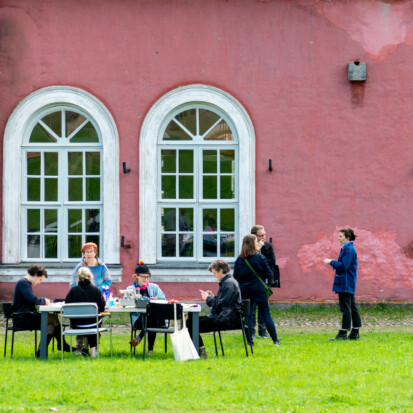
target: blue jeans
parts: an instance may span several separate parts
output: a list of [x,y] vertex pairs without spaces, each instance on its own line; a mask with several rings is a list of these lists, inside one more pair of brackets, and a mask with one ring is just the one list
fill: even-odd
[[241,291],[242,299],[250,299],[251,301],[250,313],[248,319],[248,327],[250,332],[254,331],[253,330],[253,320],[252,303],[255,302],[258,308],[259,312],[262,316],[264,320],[265,325],[269,334],[274,342],[278,341],[277,335],[276,328],[271,316],[268,300],[265,294],[264,288],[261,283],[257,279],[257,282],[251,285],[251,284],[246,288],[241,286]]

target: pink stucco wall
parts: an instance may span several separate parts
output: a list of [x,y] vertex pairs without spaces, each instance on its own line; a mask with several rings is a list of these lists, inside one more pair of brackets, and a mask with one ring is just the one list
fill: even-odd
[[[0,0],[0,130],[2,135],[8,118],[18,102],[34,90],[51,85],[72,85],[92,93],[106,105],[114,117],[120,136],[120,163],[126,161],[132,173],[120,176],[120,232],[133,247],[121,250],[125,284],[130,283],[127,274],[132,273],[138,258],[138,138],[143,119],[151,106],[159,97],[177,86],[200,83],[216,86],[233,95],[247,110],[254,124],[256,136],[256,221],[263,224],[274,241],[282,275],[282,287],[273,298],[281,300],[334,300],[331,290],[332,273],[320,264],[323,258],[338,256],[337,228],[346,225],[354,227],[359,235],[356,245],[360,264],[358,294],[360,300],[413,300],[413,236],[412,232],[413,132],[413,8],[410,1],[386,2],[373,0],[351,1],[190,0],[98,0],[67,1],[41,0]],[[367,82],[352,84],[347,79],[347,63],[356,59],[367,63]],[[199,298],[195,286],[169,283],[162,286],[170,296]],[[49,284],[40,287],[43,292],[57,295],[58,285]],[[12,290],[12,284],[2,283],[3,295]],[[273,172],[268,171],[268,158],[273,160]]]

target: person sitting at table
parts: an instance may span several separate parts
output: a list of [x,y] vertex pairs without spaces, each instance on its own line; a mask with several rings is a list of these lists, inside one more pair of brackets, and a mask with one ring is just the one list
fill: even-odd
[[[50,304],[50,299],[38,297],[33,293],[33,287],[39,285],[43,280],[47,278],[47,270],[41,265],[35,264],[28,267],[28,274],[20,279],[16,284],[13,299],[13,309],[14,313],[21,313],[26,312],[26,314],[16,314],[13,326],[30,330],[41,330],[41,314],[37,311],[36,306]],[[53,313],[48,313],[47,338],[47,346],[54,336],[56,338],[58,351],[62,349],[59,320],[57,314]],[[70,346],[63,340],[63,350],[67,352],[70,351]],[[39,357],[39,351],[37,351],[35,356]],[[27,314],[27,312],[31,312],[34,314]]]
[[[151,274],[149,268],[145,265],[143,261],[139,261],[135,269],[135,273],[133,275],[134,280],[133,285],[126,288],[129,290],[133,290],[136,294],[140,293],[143,299],[152,300],[166,300],[165,296],[163,292],[157,284],[151,283],[149,281]],[[131,322],[135,329],[142,328],[142,319],[139,312],[131,313]],[[148,332],[148,354],[152,353],[156,336],[156,332]],[[152,317],[149,317],[147,321],[147,327],[160,327],[163,325],[163,321]],[[142,329],[138,336],[130,341],[130,344],[135,347],[141,342],[144,336],[144,332]]]
[[[96,303],[98,307],[98,312],[103,312],[105,308],[105,301],[101,292],[98,287],[97,287],[91,283],[93,276],[89,268],[85,267],[80,267],[78,273],[77,285],[71,288],[65,299],[65,303]],[[86,318],[84,319],[77,319],[71,320],[71,328],[96,328],[96,318]],[[96,358],[97,338],[96,334],[92,334],[85,336],[90,347],[90,353],[92,358]],[[76,355],[87,355],[87,352],[77,350]],[[99,325],[101,324],[102,320],[100,320]]]
[[[239,284],[229,273],[231,269],[229,264],[223,260],[217,260],[212,262],[208,269],[219,282],[219,288],[216,296],[209,290],[206,291],[200,290],[202,298],[211,309],[211,314],[206,316],[199,317],[199,332],[204,333],[213,331],[217,329],[241,328],[238,312],[240,311],[241,305],[241,294]],[[201,358],[206,359],[207,355],[201,335],[199,337],[199,354]],[[188,330],[192,336],[192,325],[191,320],[188,320]]]

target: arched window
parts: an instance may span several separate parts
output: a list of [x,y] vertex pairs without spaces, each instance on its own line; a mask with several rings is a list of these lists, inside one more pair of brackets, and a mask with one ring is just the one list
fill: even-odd
[[4,139],[3,202],[3,264],[14,264],[26,261],[35,261],[64,263],[79,260],[82,242],[93,241],[99,245],[99,256],[107,263],[119,264],[119,189],[118,166],[118,138],[116,126],[111,115],[104,105],[92,95],[80,89],[63,86],[54,86],[38,90],[21,101],[10,117],[6,127]]
[[[149,112],[142,127],[140,139],[140,258],[148,263],[164,265],[170,263],[203,264],[217,258],[234,261],[239,252],[241,238],[253,226],[255,208],[254,183],[255,139],[251,121],[242,106],[232,97],[219,89],[203,85],[192,85],[173,90],[158,101]],[[167,279],[179,280],[179,276]],[[159,276],[158,280],[168,280]],[[156,267],[152,273],[157,274]]]

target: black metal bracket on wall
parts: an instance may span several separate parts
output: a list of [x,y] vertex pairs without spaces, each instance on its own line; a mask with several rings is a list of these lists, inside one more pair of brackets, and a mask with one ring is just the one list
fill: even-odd
[[131,248],[131,245],[129,244],[125,244],[125,237],[123,236],[121,236],[121,247],[124,248]]
[[269,168],[268,168],[270,172],[273,170],[272,165],[272,159],[269,159]]
[[123,173],[130,173],[131,169],[130,171],[130,168],[126,168],[126,162],[124,162],[122,163],[123,167]]

